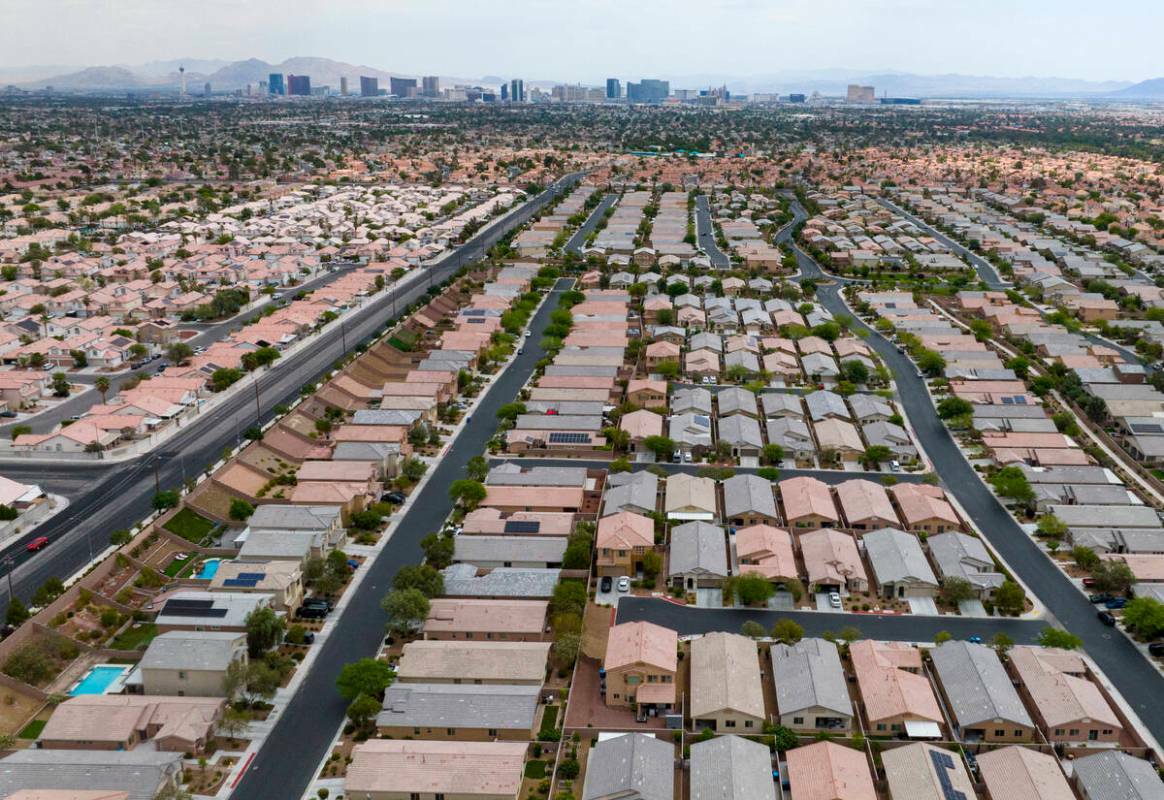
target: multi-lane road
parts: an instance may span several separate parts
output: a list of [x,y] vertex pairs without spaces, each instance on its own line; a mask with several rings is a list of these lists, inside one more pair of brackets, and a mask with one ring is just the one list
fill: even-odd
[[[0,612],[9,604],[6,575],[11,571],[13,589],[25,602],[48,577],[67,577],[83,567],[108,545],[112,531],[130,526],[149,515],[155,487],[176,488],[188,478],[195,478],[221,458],[223,451],[239,442],[240,430],[270,419],[276,406],[293,402],[302,386],[317,380],[349,349],[381,332],[392,318],[434,286],[480,256],[506,234],[529,220],[546,203],[579,180],[581,173],[568,174],[519,209],[489,225],[435,266],[429,267],[429,278],[387,291],[340,322],[328,326],[305,347],[263,373],[246,379],[258,383],[258,409],[254,391],[240,391],[193,421],[150,455],[124,462],[79,461],[75,463],[7,461],[0,465],[0,472],[15,480],[39,484],[47,491],[68,496],[70,507],[9,545],[0,562]],[[41,534],[49,537],[50,545],[39,553],[27,554],[23,544]]]

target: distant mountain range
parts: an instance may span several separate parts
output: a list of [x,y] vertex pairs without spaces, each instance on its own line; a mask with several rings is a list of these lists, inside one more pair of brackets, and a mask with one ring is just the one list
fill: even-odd
[[[776,92],[783,94],[817,92],[827,96],[844,95],[849,84],[872,85],[878,97],[959,98],[1103,98],[1134,100],[1164,99],[1164,78],[1142,81],[1093,81],[1052,77],[1025,77],[1013,78],[954,74],[922,75],[889,71],[874,73],[835,69],[789,71],[749,76],[710,73],[662,76],[670,79],[672,88],[700,88],[725,85],[735,93]],[[180,85],[179,67],[184,67],[190,92],[198,92],[206,81],[214,91],[231,91],[264,82],[272,72],[310,76],[313,86],[327,85],[337,89],[343,76],[354,90],[361,75],[377,77],[385,88],[390,77],[419,77],[413,74],[394,72],[322,58],[296,57],[274,64],[255,58],[233,62],[209,59],[176,59],[136,65],[118,65],[81,68],[49,67],[0,68],[0,84],[11,83],[30,90],[51,86],[58,90],[83,92],[174,91]],[[492,75],[475,79],[442,76],[442,83],[499,85],[503,79]],[[548,87],[560,81],[527,79],[526,86]]]

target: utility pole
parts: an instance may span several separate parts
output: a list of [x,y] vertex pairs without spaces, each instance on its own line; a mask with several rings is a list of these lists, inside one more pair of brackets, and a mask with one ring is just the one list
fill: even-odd
[[160,494],[160,479],[158,465],[160,457],[156,455],[152,460],[154,470],[155,486],[155,494]]
[[260,392],[260,388],[257,374],[256,374],[253,382],[255,391],[256,415],[256,424],[261,427],[261,415]]
[[12,580],[12,573],[14,569],[15,563],[13,556],[10,554],[5,557],[3,562],[7,569],[7,579],[9,599],[10,601],[15,597]]
[[346,320],[341,317],[341,340],[342,344],[343,354],[347,354],[346,337]]

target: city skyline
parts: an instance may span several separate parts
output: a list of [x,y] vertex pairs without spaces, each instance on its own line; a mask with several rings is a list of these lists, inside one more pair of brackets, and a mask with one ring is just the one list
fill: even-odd
[[[603,82],[608,75],[681,77],[686,75],[741,77],[823,69],[875,74],[889,72],[1134,81],[1158,77],[1153,32],[1164,26],[1164,8],[1143,2],[1122,3],[1121,13],[1098,17],[1084,3],[1035,0],[1016,10],[1000,3],[949,2],[937,6],[912,0],[794,2],[764,3],[753,0],[723,0],[717,3],[647,2],[626,9],[609,0],[564,7],[538,0],[518,0],[500,9],[462,6],[449,0],[395,2],[389,10],[368,0],[257,2],[241,8],[224,0],[211,0],[196,9],[173,2],[54,0],[12,0],[6,10],[8,34],[0,33],[0,66],[10,68],[49,65],[72,67],[105,66],[189,57],[232,61],[255,57],[273,63],[301,54],[372,65],[393,72],[478,78],[485,75],[523,75],[527,81]],[[156,31],[183,30],[181,47]],[[593,42],[612,55],[596,63]],[[563,46],[576,41],[592,42],[585,49]],[[611,13],[617,13],[620,25],[608,25]],[[954,43],[944,31],[958,31]]]

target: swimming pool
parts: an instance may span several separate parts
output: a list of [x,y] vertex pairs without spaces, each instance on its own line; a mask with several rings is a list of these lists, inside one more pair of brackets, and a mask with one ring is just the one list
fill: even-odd
[[102,695],[120,690],[124,684],[124,679],[130,668],[122,665],[103,664],[92,667],[87,674],[68,691],[70,696],[91,695]]
[[213,579],[217,572],[221,559],[214,558],[205,560],[200,566],[195,578],[207,580]]

